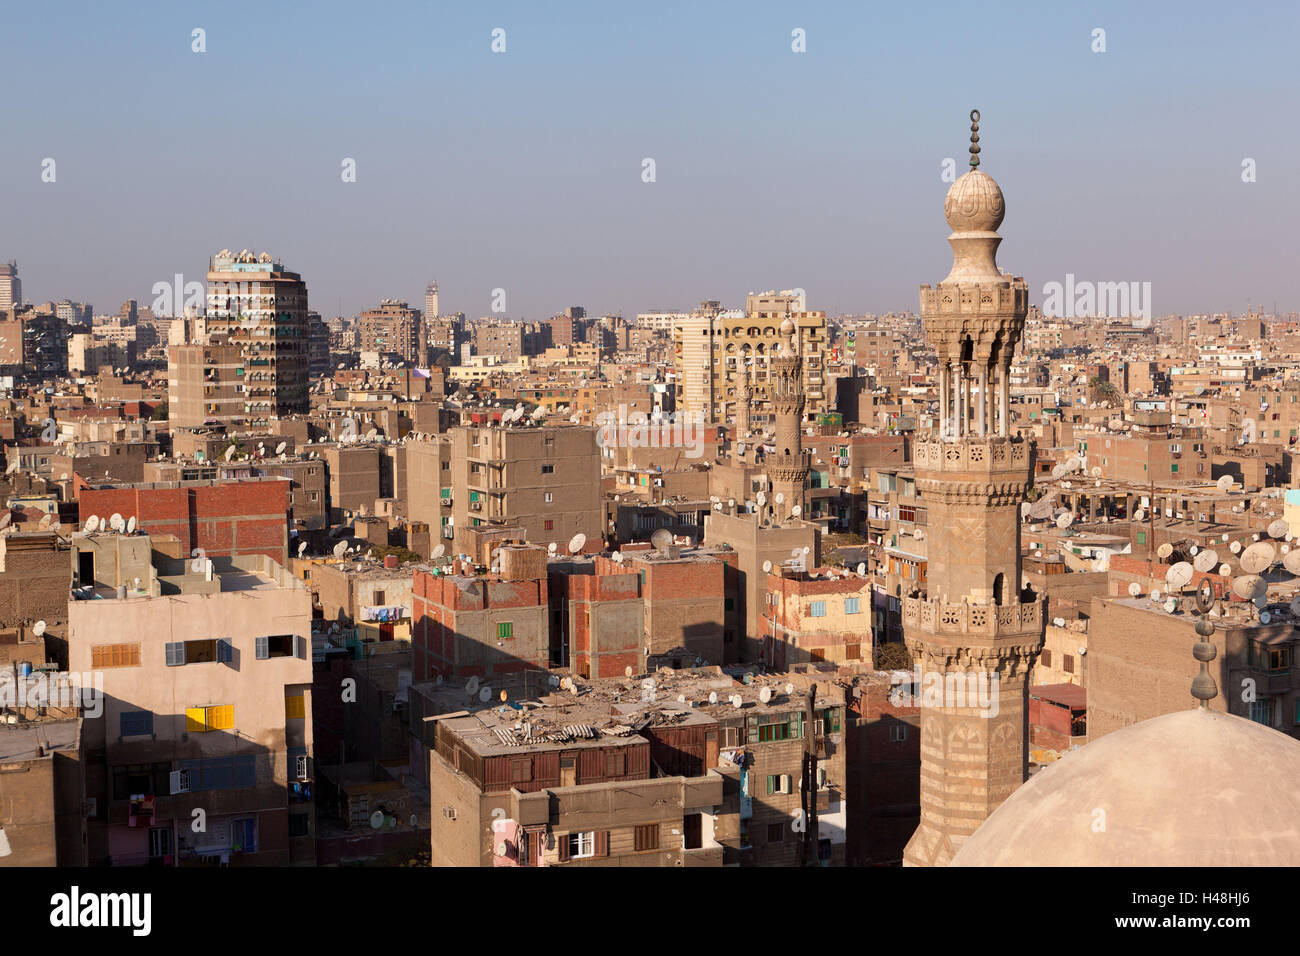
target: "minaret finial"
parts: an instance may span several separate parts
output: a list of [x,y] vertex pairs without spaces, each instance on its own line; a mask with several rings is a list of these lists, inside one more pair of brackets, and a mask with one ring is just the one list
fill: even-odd
[[979,155],[980,151],[978,130],[979,126],[980,113],[977,109],[973,109],[970,114],[971,123],[970,152],[970,160],[969,164],[972,170],[976,169],[980,164]]
[[1209,618],[1208,613],[1212,606],[1213,590],[1207,578],[1198,590],[1197,601],[1200,616],[1194,628],[1199,638],[1193,647],[1193,655],[1200,664],[1200,673],[1192,680],[1191,695],[1198,700],[1200,709],[1207,709],[1209,701],[1218,696],[1218,688],[1208,669],[1208,663],[1217,657],[1217,648],[1210,640],[1215,630],[1215,623]]

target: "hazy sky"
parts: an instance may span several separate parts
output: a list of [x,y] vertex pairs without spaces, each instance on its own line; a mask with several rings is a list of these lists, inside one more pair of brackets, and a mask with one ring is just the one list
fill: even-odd
[[[999,180],[1008,201],[999,264],[1027,278],[1036,304],[1049,280],[1151,281],[1154,313],[1300,307],[1294,232],[1300,210],[1295,4],[1163,3],[563,3],[111,3],[7,4],[3,20],[0,259],[17,259],[27,300],[73,297],[108,312],[129,296],[149,305],[155,281],[203,279],[209,255],[223,247],[268,250],[306,278],[312,307],[328,317],[401,296],[422,307],[425,283],[438,279],[444,310],[486,315],[494,288],[505,288],[508,316],[540,319],[574,303],[594,313],[689,307],[708,297],[738,308],[747,290],[805,287],[810,307],[833,313],[917,309],[917,285],[943,279],[951,262],[942,212],[944,157],[965,168],[969,109],[981,109],[982,168]],[[1257,182],[1242,183],[1242,159],[1256,160]],[[193,28],[206,30],[206,53],[191,52]],[[491,30],[506,30],[506,53],[493,54]],[[356,159],[356,183],[341,182],[343,159]],[[806,53],[791,52],[793,29],[806,30]],[[44,158],[56,160],[56,182],[40,181]],[[655,159],[656,182],[642,183],[642,159]],[[1105,29],[1106,53],[1092,53],[1094,27]]]

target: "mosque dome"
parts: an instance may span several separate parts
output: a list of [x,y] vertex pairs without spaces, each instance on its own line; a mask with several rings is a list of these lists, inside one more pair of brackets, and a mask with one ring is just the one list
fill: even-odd
[[963,845],[952,861],[952,866],[1299,866],[1300,858],[1300,741],[1253,721],[1197,707],[1150,719],[1104,736],[1039,771],[999,807]]
[[797,327],[794,321],[790,318],[786,317],[781,324],[779,328],[780,334],[783,336],[792,336],[796,331]]
[[944,208],[946,220],[955,233],[981,232],[994,233],[1002,223],[1005,213],[1005,206],[1002,192],[996,181],[992,177],[978,169],[971,169],[952,184],[946,196]]

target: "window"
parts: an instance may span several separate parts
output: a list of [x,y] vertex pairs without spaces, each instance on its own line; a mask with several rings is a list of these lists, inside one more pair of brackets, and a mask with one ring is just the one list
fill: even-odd
[[200,733],[215,730],[229,730],[234,728],[233,705],[219,705],[215,706],[186,708],[186,733]]
[[658,824],[636,825],[634,833],[634,850],[639,851],[657,850],[659,846],[660,829]]
[[512,622],[499,622],[497,625],[497,636],[499,640],[507,640],[513,638],[513,626]]
[[860,613],[859,598],[855,597],[845,599],[845,614],[855,614]]
[[591,831],[570,833],[567,837],[568,858],[573,859],[589,858],[595,856],[595,834]]
[[1070,654],[1065,654],[1063,657],[1063,669],[1065,673],[1074,674],[1074,656]]
[[549,531],[554,529],[554,520],[544,520],[544,530]]
[[511,760],[511,782],[530,782],[532,779],[532,757],[526,757],[524,758],[516,758]]
[[735,599],[729,597],[724,599],[724,611],[735,611]]
[[92,646],[92,668],[97,669],[140,665],[140,645],[136,643],[125,643],[121,644],[104,644]]
[[210,662],[229,662],[233,657],[233,646],[229,640],[207,639],[178,642],[169,642],[165,644],[165,662],[167,666],[174,666]]
[[739,744],[739,730],[735,727],[726,727],[722,729],[722,746],[725,748],[736,748]]
[[310,831],[308,814],[290,814],[289,819],[289,837],[303,837],[308,836]]
[[554,474],[554,465],[552,464],[541,465],[541,473],[544,475],[549,475]]
[[777,794],[788,794],[792,793],[792,777],[787,774],[774,774],[766,777],[768,795]]
[[149,833],[149,858],[156,859],[172,854],[172,831],[168,828],[150,828]]
[[778,723],[760,724],[758,728],[758,738],[759,742],[768,742],[788,739],[790,735],[790,731],[789,722],[784,723]]
[[1251,720],[1268,726],[1272,725],[1272,698],[1265,698],[1251,702],[1249,715]]
[[[258,637],[255,641],[255,655],[258,660],[273,658],[294,657],[304,658],[302,639],[295,635],[274,635],[265,637]],[[380,597],[384,592],[376,592]]]
[[774,823],[768,824],[767,831],[767,843],[779,843],[784,842],[784,833],[785,829],[783,823]]
[[1289,670],[1291,666],[1291,649],[1288,645],[1284,647],[1273,647],[1269,648],[1268,660],[1268,669],[1272,671],[1282,671]]
[[153,712],[145,710],[141,711],[125,711],[121,713],[119,733],[121,737],[153,735]]
[[626,754],[621,752],[614,752],[606,754],[606,777],[617,777],[626,774]]
[[[378,606],[382,606],[386,604],[386,591],[377,589],[373,593],[373,605]],[[278,655],[282,657],[286,655]]]
[[906,742],[908,727],[906,724],[894,724],[890,726],[890,741],[894,743]]
[[1052,667],[1051,649],[1045,648],[1041,651],[1040,661],[1043,667]]
[[814,601],[810,603],[810,617],[825,617],[825,601]]
[[305,719],[306,715],[305,708],[305,698],[303,694],[292,696],[285,697],[285,713],[286,719]]
[[553,496],[551,492],[544,492],[544,503],[553,503]]
[[916,508],[912,506],[900,506],[898,510],[899,512],[898,521],[915,522],[916,518]]

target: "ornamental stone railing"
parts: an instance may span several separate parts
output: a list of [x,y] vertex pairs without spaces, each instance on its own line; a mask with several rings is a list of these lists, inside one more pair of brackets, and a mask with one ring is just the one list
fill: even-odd
[[904,634],[911,628],[917,628],[933,634],[964,634],[992,638],[997,638],[1000,634],[1019,635],[1041,626],[1043,609],[1041,600],[1030,603],[992,604],[950,603],[935,599],[904,597],[902,601]]
[[915,441],[913,451],[914,468],[918,471],[940,472],[944,471],[965,473],[986,471],[991,472],[1007,469],[1020,470],[1029,467],[1035,446],[1032,439],[989,435],[969,437],[951,441],[930,437],[919,438]]

